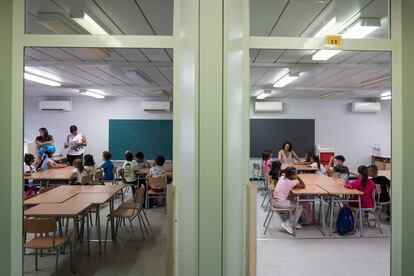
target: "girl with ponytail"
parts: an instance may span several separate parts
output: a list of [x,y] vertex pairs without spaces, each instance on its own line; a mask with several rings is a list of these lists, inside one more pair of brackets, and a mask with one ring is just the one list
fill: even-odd
[[[360,166],[358,169],[358,179],[351,182],[345,184],[345,187],[349,189],[356,189],[364,193],[361,196],[361,208],[375,208],[375,201],[373,195],[377,195],[376,187],[373,181],[369,179],[368,174],[368,168],[365,166]],[[358,207],[358,203],[349,204],[352,206],[350,207]]]

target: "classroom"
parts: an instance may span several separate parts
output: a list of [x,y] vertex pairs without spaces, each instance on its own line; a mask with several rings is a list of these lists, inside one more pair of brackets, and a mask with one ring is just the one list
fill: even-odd
[[0,275],[156,275],[175,276],[365,275],[386,276],[409,275],[414,268],[409,252],[413,249],[411,205],[410,158],[413,154],[411,123],[413,43],[414,7],[409,0],[5,0],[0,3],[1,62],[0,69],[2,141],[0,148],[4,162],[0,169],[3,182],[0,197],[1,234]]

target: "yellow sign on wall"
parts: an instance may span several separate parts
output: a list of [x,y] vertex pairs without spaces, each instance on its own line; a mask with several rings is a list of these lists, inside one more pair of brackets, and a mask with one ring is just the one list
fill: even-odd
[[337,49],[341,49],[342,47],[342,37],[339,35],[327,35],[326,38],[326,46],[330,48]]

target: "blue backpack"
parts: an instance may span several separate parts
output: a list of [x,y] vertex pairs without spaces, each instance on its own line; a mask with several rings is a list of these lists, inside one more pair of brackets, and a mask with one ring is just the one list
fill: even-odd
[[352,211],[349,207],[342,207],[339,212],[336,223],[336,231],[340,236],[345,235],[351,232],[353,232],[355,223],[354,218]]

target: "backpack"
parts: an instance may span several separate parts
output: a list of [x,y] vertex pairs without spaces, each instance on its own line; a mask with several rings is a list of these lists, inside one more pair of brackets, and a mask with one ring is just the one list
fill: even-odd
[[303,212],[302,213],[299,221],[301,225],[309,225],[313,223],[313,216],[311,206],[309,202],[303,202],[302,204],[303,208]]
[[42,154],[44,154],[48,151],[52,153],[53,155],[56,151],[56,147],[54,145],[48,144],[47,145],[43,145],[43,146],[39,148],[39,152]]
[[339,212],[336,223],[336,231],[340,236],[345,235],[351,232],[353,232],[354,228],[355,221],[354,218],[352,211],[349,207],[342,207]]

